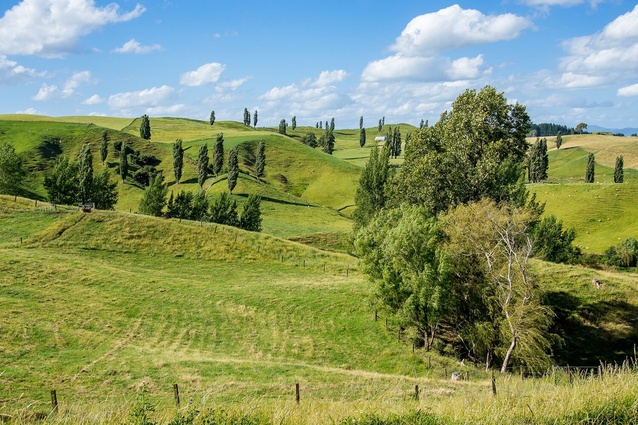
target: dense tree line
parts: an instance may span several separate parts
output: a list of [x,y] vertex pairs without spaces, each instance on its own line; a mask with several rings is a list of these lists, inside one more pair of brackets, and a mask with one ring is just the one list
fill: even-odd
[[548,175],[547,173],[549,165],[547,142],[547,138],[537,139],[533,146],[532,145],[528,159],[527,169],[528,171],[528,182],[537,183],[547,179]]
[[559,134],[574,134],[576,129],[562,125],[551,123],[541,123],[539,124],[532,124],[531,132],[534,137],[538,137],[555,136]]
[[[382,151],[373,148],[369,162],[363,170],[355,200],[355,244],[364,271],[374,283],[377,308],[388,310],[415,345],[484,363],[488,368],[500,363],[501,370],[506,372],[512,363],[538,368],[546,366],[549,359],[551,312],[543,303],[543,297],[530,270],[528,260],[533,256],[554,261],[569,261],[580,252],[571,245],[576,234],[572,230],[563,230],[562,225],[555,217],[541,218],[544,207],[527,194],[525,187],[525,165],[529,164],[526,137],[532,125],[523,105],[508,105],[503,94],[488,86],[479,91],[469,90],[460,95],[434,126],[423,125],[405,146],[405,161],[398,172],[392,173],[389,164],[395,138],[395,130],[389,131],[387,144]],[[539,163],[544,165],[546,148],[539,140]]]

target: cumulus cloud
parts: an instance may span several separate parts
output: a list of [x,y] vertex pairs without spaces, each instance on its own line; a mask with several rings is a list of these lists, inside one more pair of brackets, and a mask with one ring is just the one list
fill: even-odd
[[215,89],[217,93],[223,93],[229,91],[234,91],[236,90],[248,81],[253,78],[249,76],[242,78],[233,80],[221,83],[216,86]]
[[632,85],[623,87],[619,89],[618,88],[617,95],[620,96],[628,96],[626,97],[634,96],[638,96],[638,84],[634,84]]
[[23,0],[8,10],[0,20],[0,53],[9,54],[36,55],[47,57],[62,56],[74,50],[79,38],[88,34],[108,24],[128,21],[138,17],[145,11],[144,7],[138,4],[132,11],[121,13],[119,6],[115,2],[103,7],[96,6],[94,0]]
[[157,50],[161,50],[161,46],[159,44],[147,45],[146,46],[142,45],[134,39],[130,39],[132,40],[127,41],[123,46],[115,49],[113,52],[127,54],[125,53],[142,54],[149,53]]
[[20,114],[37,115],[43,115],[43,114],[34,108],[30,107],[30,108],[25,109],[27,110],[16,111],[16,114]]
[[163,85],[160,87],[155,87],[139,91],[117,93],[109,97],[107,102],[109,107],[116,110],[130,110],[130,109],[143,107],[145,108],[158,106],[162,102],[170,98],[174,94],[175,89],[167,85]]
[[463,9],[458,4],[438,11],[418,16],[411,20],[391,48],[394,51],[411,56],[428,55],[452,49],[513,39],[519,36],[522,31],[534,26],[529,19],[512,14],[492,15],[487,16],[477,10],[471,9]]
[[93,95],[83,101],[82,104],[89,105],[93,105],[100,104],[104,102],[104,99],[100,96],[96,94]]
[[479,55],[474,58],[463,57],[455,60],[440,56],[406,56],[401,53],[387,58],[369,63],[362,73],[362,81],[372,82],[374,81],[397,80],[431,82],[452,81],[479,78],[483,73],[482,67],[484,63],[483,56]]
[[567,54],[561,59],[560,67],[563,72],[563,78],[568,81],[577,80],[577,87],[593,87],[629,79],[635,79],[638,75],[638,4],[632,11],[620,16],[605,26],[602,31],[588,36],[578,37],[568,40],[562,45]]
[[49,85],[45,83],[43,84],[38,92],[33,98],[35,101],[44,101],[56,98],[66,98],[70,97],[76,93],[76,89],[85,83],[89,83],[91,80],[91,75],[89,71],[84,71],[80,72],[76,72],[66,81],[61,89],[55,84]]
[[590,3],[592,7],[596,7],[597,4],[602,2],[602,0],[525,0],[521,3],[531,6],[554,6],[569,7],[585,3]]
[[38,73],[34,69],[30,68],[26,68],[20,65],[16,61],[8,60],[5,55],[0,55],[0,84],[8,84],[17,81],[21,81],[36,76]]
[[188,86],[200,86],[217,82],[218,81],[226,66],[223,64],[213,62],[213,63],[204,64],[197,69],[183,74],[180,79],[180,84]]

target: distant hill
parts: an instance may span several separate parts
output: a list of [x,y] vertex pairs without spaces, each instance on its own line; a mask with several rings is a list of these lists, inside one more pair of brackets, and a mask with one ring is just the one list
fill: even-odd
[[630,128],[624,128],[620,129],[616,128],[608,128],[595,125],[588,125],[587,130],[589,132],[608,132],[614,134],[624,134],[625,136],[629,136],[633,134],[638,134],[638,127]]

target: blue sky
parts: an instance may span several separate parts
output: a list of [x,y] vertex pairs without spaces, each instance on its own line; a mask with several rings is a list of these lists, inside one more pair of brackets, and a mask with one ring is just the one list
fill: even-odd
[[581,122],[615,128],[638,127],[638,4],[621,0],[519,0],[450,2],[401,0],[394,2],[378,0],[244,0],[240,1],[200,0],[38,0],[4,1],[0,13],[0,113],[31,113],[47,115],[170,116],[207,119],[213,109],[218,120],[242,121],[244,108],[259,112],[259,125],[276,125],[281,118],[297,117],[298,125],[311,125],[334,117],[337,128],[356,128],[362,115],[366,126],[374,126],[383,115],[389,123],[405,122],[417,125],[422,118],[434,123],[462,90],[491,85],[504,92],[510,101],[525,104],[534,122],[552,122],[573,126]]

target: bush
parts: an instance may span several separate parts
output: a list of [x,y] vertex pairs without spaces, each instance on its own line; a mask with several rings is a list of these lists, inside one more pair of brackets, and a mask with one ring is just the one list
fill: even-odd
[[638,241],[633,238],[629,238],[616,245],[608,248],[604,253],[603,262],[608,265],[620,267],[636,267],[638,262]]

